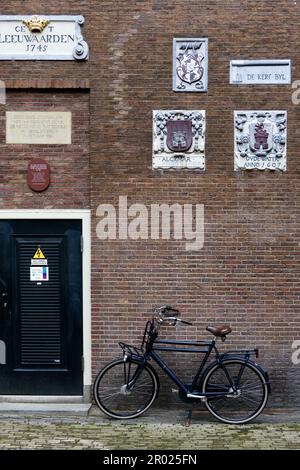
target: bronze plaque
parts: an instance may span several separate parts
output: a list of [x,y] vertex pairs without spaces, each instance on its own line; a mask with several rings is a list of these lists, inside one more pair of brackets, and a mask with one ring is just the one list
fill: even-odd
[[184,152],[190,149],[193,140],[192,135],[192,121],[188,120],[171,120],[167,122],[167,144],[168,148],[174,152]]
[[41,159],[35,159],[30,161],[28,165],[27,178],[28,185],[32,191],[40,192],[47,189],[50,183],[50,168],[48,164],[45,160]]

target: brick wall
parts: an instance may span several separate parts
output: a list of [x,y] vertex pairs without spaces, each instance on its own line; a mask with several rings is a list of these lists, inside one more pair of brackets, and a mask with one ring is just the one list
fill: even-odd
[[[298,52],[300,5],[289,0],[279,2],[235,0],[195,1],[152,0],[129,2],[118,0],[101,2],[93,0],[78,3],[53,0],[50,5],[42,0],[26,2],[13,1],[1,8],[3,14],[57,13],[82,14],[86,17],[85,33],[91,49],[91,59],[88,63],[21,62],[1,63],[2,80],[19,79],[24,75],[28,79],[90,79],[90,130],[91,206],[93,213],[92,305],[93,309],[93,371],[117,353],[116,339],[137,340],[153,305],[167,302],[179,306],[185,318],[195,323],[195,328],[169,331],[175,337],[202,337],[206,324],[229,322],[234,327],[228,346],[258,346],[261,350],[261,363],[269,368],[274,387],[273,403],[280,406],[300,404],[299,366],[291,365],[292,341],[300,338],[299,301],[299,125],[300,107],[291,103],[291,86],[229,86],[229,59],[291,58],[293,80],[299,79],[300,57]],[[96,238],[96,207],[103,202],[117,204],[119,195],[128,195],[128,203],[200,203],[205,205],[205,246],[200,252],[187,252],[180,241],[117,241],[102,242]],[[288,111],[288,172],[283,174],[256,171],[235,173],[233,169],[233,111],[241,109],[284,109]],[[181,109],[205,109],[207,114],[206,155],[206,170],[204,174],[188,172],[154,172],[151,168],[152,127],[151,114],[153,109]],[[172,92],[172,38],[185,36],[209,38],[209,93],[193,94]],[[23,195],[24,181],[13,182],[20,199],[8,203],[17,207],[35,207],[34,199]],[[69,206],[68,198],[61,205],[54,200],[53,207]],[[6,149],[0,160],[3,166],[7,154]],[[79,104],[72,98],[65,106]],[[10,191],[11,183],[6,185],[4,191]],[[16,164],[20,165],[19,157],[15,155]],[[86,207],[86,198],[79,203]]]
[[[89,93],[79,90],[59,89],[28,89],[25,82],[25,88],[12,88],[7,90],[6,106],[0,106],[0,205],[1,209],[26,208],[43,208],[47,209],[60,208],[88,208],[90,204],[89,142]],[[72,111],[72,145],[16,145],[6,144],[5,133],[5,115],[6,111]],[[51,184],[47,191],[40,193],[35,193],[27,186],[27,168],[29,161],[34,158],[44,158],[49,163],[51,170]],[[18,86],[18,82],[10,85]]]
[[[97,51],[93,51],[92,70],[97,59],[102,63],[102,82],[94,82],[92,94],[101,96],[101,106],[92,99],[93,126],[92,131],[92,206],[94,213],[99,202],[110,202],[117,205],[118,195],[128,195],[128,204],[139,202],[149,205],[153,203],[201,203],[205,205],[205,246],[200,252],[186,252],[182,241],[121,241],[101,242],[94,238],[93,253],[95,270],[93,274],[94,298],[94,369],[117,353],[117,348],[111,351],[116,338],[137,339],[153,305],[166,303],[177,304],[185,318],[194,322],[195,328],[167,332],[173,336],[204,338],[206,324],[229,322],[234,329],[226,346],[258,346],[261,350],[261,363],[269,369],[274,386],[273,403],[283,406],[300,403],[299,368],[291,364],[292,342],[300,337],[299,302],[299,168],[298,156],[299,138],[298,125],[300,108],[291,104],[291,86],[229,86],[229,59],[291,58],[293,79],[297,79],[300,64],[298,51],[300,6],[289,2],[225,1],[203,2],[147,1],[124,6],[124,2],[114,2],[101,13],[102,23],[111,25],[97,32],[95,27],[92,43],[98,38]],[[151,115],[153,109],[207,109],[206,170],[204,174],[188,172],[153,172],[151,168],[151,150],[152,138]],[[269,109],[288,110],[288,173],[252,172],[234,173],[233,168],[233,111],[241,109]],[[172,92],[172,41],[173,37],[209,37],[209,93],[189,94]],[[95,144],[97,134],[101,140]]]

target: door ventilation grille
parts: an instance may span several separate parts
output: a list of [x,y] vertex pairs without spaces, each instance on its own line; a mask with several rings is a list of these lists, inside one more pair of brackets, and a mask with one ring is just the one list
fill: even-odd
[[20,346],[20,364],[24,366],[27,365],[60,365],[62,361],[62,345],[61,338],[62,326],[61,318],[62,296],[60,261],[61,257],[60,255],[61,241],[47,243],[43,243],[43,250],[48,260],[49,274],[49,281],[44,281],[40,284],[30,281],[30,271],[31,259],[36,249],[36,243],[23,242],[17,241],[18,250],[19,290],[19,324]]

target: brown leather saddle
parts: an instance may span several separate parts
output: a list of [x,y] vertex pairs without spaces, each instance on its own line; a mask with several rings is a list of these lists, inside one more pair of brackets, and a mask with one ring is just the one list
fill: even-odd
[[217,327],[209,326],[205,329],[216,337],[224,337],[228,334],[232,332],[232,328],[228,325],[224,325],[220,327]]

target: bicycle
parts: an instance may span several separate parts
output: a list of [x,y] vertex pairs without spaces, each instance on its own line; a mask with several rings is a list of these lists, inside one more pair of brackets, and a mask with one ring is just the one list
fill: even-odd
[[[193,324],[178,317],[180,311],[167,305],[156,309],[156,315],[146,323],[142,343],[140,348],[121,342],[119,344],[123,352],[123,357],[108,364],[99,372],[95,379],[93,389],[95,401],[101,411],[110,417],[118,419],[126,419],[135,418],[146,412],[154,402],[159,393],[159,376],[149,361],[152,360],[166,373],[179,389],[179,397],[193,405],[200,401],[204,403],[209,412],[216,418],[224,423],[239,424],[250,422],[262,412],[266,405],[271,390],[268,374],[257,363],[249,358],[253,355],[258,356],[258,349],[229,351],[220,354],[215,344],[219,338],[224,342],[227,336],[232,330],[230,326],[214,327],[209,326],[205,329],[215,336],[211,341],[203,341],[157,340],[160,327],[166,322],[174,326],[179,322],[188,325]],[[159,355],[157,351],[170,351],[205,354],[198,370],[190,384],[184,383],[164,361]],[[216,359],[205,368],[207,362],[214,350]]]

